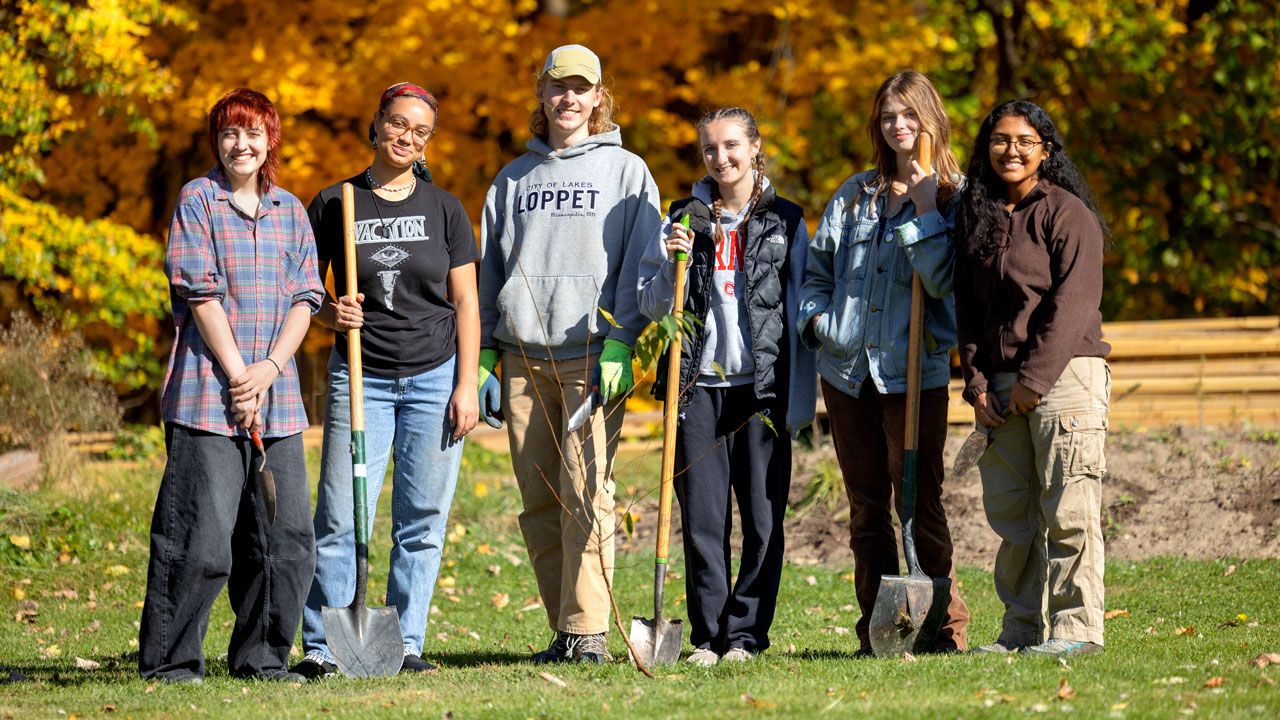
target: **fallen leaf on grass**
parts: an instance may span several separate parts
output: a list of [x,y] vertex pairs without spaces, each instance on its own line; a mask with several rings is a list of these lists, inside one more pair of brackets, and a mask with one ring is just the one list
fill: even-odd
[[805,582],[810,586],[814,586],[817,584],[817,580],[815,576],[811,575],[804,578]]
[[562,688],[567,688],[567,683],[558,677],[546,672],[539,672],[538,675],[544,680],[552,684]]
[[835,633],[838,636],[842,636],[847,634],[850,632],[848,628],[840,626],[829,625],[823,627],[823,630]]
[[1118,712],[1127,708],[1128,704],[1127,702],[1123,702],[1119,703],[1116,703],[1110,706],[1110,710]]
[[476,553],[483,555],[487,555],[492,554],[493,551],[488,543],[482,543],[476,547]]
[[30,549],[30,537],[27,535],[9,535],[8,538],[10,543],[14,546],[23,549]]
[[1205,684],[1205,688],[1221,688],[1226,682],[1226,678],[1221,676],[1214,676],[1207,680]]
[[1260,668],[1263,668],[1270,664],[1280,664],[1280,653],[1261,653],[1250,662]]
[[103,706],[103,711],[108,713],[116,711],[116,706],[108,704]]
[[755,707],[768,708],[775,708],[777,707],[776,703],[756,699],[749,693],[745,693],[741,695],[741,700],[747,704]]
[[1172,677],[1162,678],[1153,681],[1153,684],[1158,685],[1171,685],[1182,684],[1186,682],[1186,678],[1178,676],[1170,676]]
[[496,577],[500,575],[502,569],[500,565],[495,564],[488,566],[487,571],[491,576]]
[[1224,576],[1229,576],[1235,573],[1236,569],[1236,565],[1232,564],[1227,569],[1224,573]]
[[533,601],[528,603],[518,611],[522,613],[527,612],[531,612],[535,610],[539,609],[543,606],[540,601]]
[[43,656],[52,658],[54,657],[58,657],[62,654],[62,650],[56,643],[46,648],[41,648],[40,651]]
[[26,597],[25,590],[21,587],[15,586],[10,588],[9,592],[12,597],[17,600],[22,600]]
[[1185,627],[1175,628],[1175,635],[1182,635],[1195,636],[1197,633],[1193,626],[1187,626]]
[[105,571],[107,575],[114,576],[121,576],[129,574],[132,570],[128,567],[123,565],[114,565],[108,567]]
[[484,482],[476,482],[474,485],[474,493],[477,498],[485,498],[489,492],[488,484]]
[[145,694],[149,694],[154,693],[156,687],[154,683],[146,687],[144,691]]
[[96,670],[101,668],[101,664],[95,661],[86,659],[76,656],[75,659],[75,664],[78,669],[89,671]]
[[911,653],[908,652],[903,654],[901,661],[904,663],[909,663],[916,662],[917,658]]
[[52,594],[54,597],[72,600],[78,598],[77,590],[68,588],[54,591]]
[[1122,609],[1114,609],[1109,611],[1105,612],[1104,619],[1109,620],[1121,616],[1127,616],[1130,614],[1128,610]]
[[509,604],[510,600],[508,593],[499,592],[494,594],[491,598],[494,607],[498,610],[502,610]]
[[1057,691],[1057,698],[1060,700],[1068,700],[1076,698],[1076,691],[1068,685],[1067,679],[1065,677],[1060,678],[1059,687]]

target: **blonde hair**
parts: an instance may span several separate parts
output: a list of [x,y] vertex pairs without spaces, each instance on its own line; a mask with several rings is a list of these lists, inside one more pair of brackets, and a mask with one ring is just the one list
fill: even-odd
[[[591,136],[609,131],[615,128],[614,118],[617,108],[612,92],[602,81],[595,86],[601,93],[601,102],[592,112],[588,120],[588,131]],[[529,127],[532,134],[545,142],[549,133],[549,123],[542,106],[541,93],[547,75],[542,75],[535,82],[535,95],[538,99],[539,103],[532,113],[529,119]]]
[[903,71],[888,78],[880,87],[874,99],[868,130],[873,148],[873,163],[878,196],[882,189],[889,187],[896,174],[897,154],[890,148],[881,131],[879,117],[889,97],[896,97],[915,111],[923,132],[929,133],[933,141],[933,153],[932,164],[938,179],[938,200],[940,205],[945,204],[957,191],[960,179],[960,166],[950,147],[950,124],[940,95],[926,76],[916,71]]

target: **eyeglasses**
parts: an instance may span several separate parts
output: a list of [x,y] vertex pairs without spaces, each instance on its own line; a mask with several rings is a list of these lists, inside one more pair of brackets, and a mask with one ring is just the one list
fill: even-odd
[[1012,143],[1015,149],[1016,153],[1022,156],[1026,156],[1030,154],[1036,146],[1045,144],[1045,141],[1034,141],[1024,138],[1020,138],[1016,140],[1012,140],[1006,137],[993,137],[990,141],[990,149],[993,154],[1004,154]]
[[384,114],[386,125],[390,128],[392,133],[395,137],[399,137],[407,131],[411,130],[415,138],[421,143],[426,143],[434,133],[434,127],[421,126],[413,127],[405,117],[398,115]]

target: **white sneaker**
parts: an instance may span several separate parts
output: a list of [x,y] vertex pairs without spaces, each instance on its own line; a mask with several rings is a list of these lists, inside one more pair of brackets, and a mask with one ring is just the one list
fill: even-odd
[[715,666],[720,659],[715,652],[708,648],[697,648],[686,658],[685,662],[696,666],[707,667]]
[[721,658],[722,662],[730,663],[737,662],[745,662],[753,659],[755,654],[741,647],[732,647]]

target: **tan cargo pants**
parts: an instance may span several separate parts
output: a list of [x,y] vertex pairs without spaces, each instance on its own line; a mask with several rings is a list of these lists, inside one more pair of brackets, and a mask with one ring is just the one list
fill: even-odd
[[[1024,645],[1039,644],[1050,637],[1103,644],[1104,585],[1104,549],[1100,523],[1101,479],[1105,471],[1104,447],[1110,398],[1110,369],[1102,358],[1076,357],[1070,363],[1038,407],[1024,415],[1012,415],[994,431],[994,441],[980,461],[986,519],[1002,540],[995,562],[995,588],[1005,607],[1000,642]],[[1004,408],[1017,378],[1015,373],[999,373],[989,379]]]
[[623,402],[616,401],[594,411],[588,424],[575,433],[567,432],[569,417],[590,394],[590,383],[598,362],[598,355],[558,362],[524,357],[517,353],[502,353],[502,406],[506,417],[512,462],[523,502],[519,522],[551,628],[575,634],[591,634],[607,632],[610,609],[605,573],[612,582],[615,524],[613,462],[624,417]]

